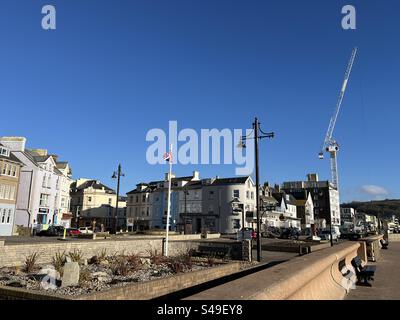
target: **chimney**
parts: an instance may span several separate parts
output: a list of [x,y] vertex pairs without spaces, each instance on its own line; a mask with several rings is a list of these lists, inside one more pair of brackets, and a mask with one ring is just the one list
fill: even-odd
[[[165,181],[168,181],[169,179],[169,173],[165,173]],[[175,178],[175,176],[172,172],[171,177],[174,178]]]
[[310,182],[317,182],[319,181],[318,174],[314,173],[310,173],[312,174],[307,174],[307,181]]
[[192,180],[193,180],[197,181],[200,180],[200,172],[198,171],[193,171],[193,176]]
[[30,150],[36,153],[40,156],[46,156],[48,155],[48,151],[45,149],[32,149]]
[[0,137],[0,143],[7,147],[12,151],[24,151],[25,149],[26,142],[26,138],[24,137]]
[[90,179],[81,178],[76,181],[76,186],[77,188],[83,184],[84,183],[88,181]]

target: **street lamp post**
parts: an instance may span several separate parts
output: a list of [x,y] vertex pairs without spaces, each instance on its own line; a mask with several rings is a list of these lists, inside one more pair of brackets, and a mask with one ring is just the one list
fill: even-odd
[[272,138],[276,135],[272,132],[268,133],[263,132],[260,127],[260,124],[256,116],[253,126],[254,136],[255,137],[243,136],[242,135],[241,142],[238,147],[246,147],[244,141],[251,139],[255,139],[255,163],[256,169],[255,167],[256,183],[256,202],[257,224],[257,261],[261,263],[261,240],[260,231],[261,227],[260,212],[259,186],[259,140],[266,138]]
[[117,192],[116,207],[114,213],[114,217],[113,227],[112,229],[114,234],[118,233],[117,232],[118,211],[118,206],[120,187],[120,177],[123,176],[124,178],[125,174],[123,172],[122,174],[121,163],[120,165],[119,163],[117,172],[114,171],[113,176],[112,174],[112,179],[117,179]]

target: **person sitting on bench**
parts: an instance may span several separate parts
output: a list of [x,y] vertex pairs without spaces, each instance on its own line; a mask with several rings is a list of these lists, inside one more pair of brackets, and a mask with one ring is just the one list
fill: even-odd
[[371,287],[372,285],[368,282],[369,280],[373,281],[374,279],[374,274],[376,270],[376,266],[362,266],[362,262],[360,257],[356,256],[351,262],[356,272],[357,280],[358,280],[356,284],[362,286],[366,286]]

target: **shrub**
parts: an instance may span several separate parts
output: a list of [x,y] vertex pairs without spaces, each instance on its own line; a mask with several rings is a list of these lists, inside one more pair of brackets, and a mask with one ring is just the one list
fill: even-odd
[[151,263],[155,265],[159,265],[165,262],[165,259],[163,255],[158,253],[156,248],[153,250],[148,250],[148,255],[149,253]]
[[111,267],[112,270],[115,275],[127,276],[129,274],[131,267],[130,269],[130,265],[127,259],[123,256],[120,256],[113,260]]
[[79,262],[77,263],[82,264],[83,260],[83,253],[79,250],[74,250],[73,252],[69,252],[68,256],[71,258],[72,262]]
[[215,255],[214,255],[211,254],[207,256],[207,264],[210,268],[211,267],[215,265]]
[[30,273],[34,271],[38,257],[38,255],[36,252],[27,256],[25,260],[24,266],[24,270],[26,273]]
[[168,266],[175,274],[180,273],[184,271],[184,264],[179,259],[177,260],[171,260],[169,263],[168,261]]
[[99,263],[106,260],[107,258],[107,250],[105,249],[103,249],[98,253],[97,258],[98,263]]
[[52,259],[52,263],[56,270],[57,271],[62,275],[63,267],[66,261],[66,257],[65,252],[59,253],[61,252],[57,252],[53,257]]
[[142,263],[139,255],[135,254],[131,254],[127,256],[125,256],[125,258],[129,264],[130,270],[131,271],[135,271],[139,270],[142,266]]

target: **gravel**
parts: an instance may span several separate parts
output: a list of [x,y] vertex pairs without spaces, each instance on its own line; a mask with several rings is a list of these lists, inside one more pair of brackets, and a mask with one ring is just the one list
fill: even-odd
[[[120,287],[135,283],[165,278],[175,274],[166,262],[158,265],[142,263],[139,269],[131,272],[127,276],[115,275],[112,270],[112,263],[102,263],[100,264],[95,264],[81,265],[80,274],[86,274],[86,281],[81,281],[79,286],[61,288],[59,279],[52,277],[52,271],[56,273],[53,267],[48,265],[40,266],[32,274],[27,274],[17,268],[4,268],[0,269],[0,285],[12,287],[24,288],[30,290],[55,293],[60,295],[75,296],[108,289],[114,287]],[[200,259],[193,262],[192,270],[185,267],[183,272],[189,272],[211,268],[205,262]],[[41,279],[49,279],[47,285],[43,286]],[[44,268],[47,271],[43,272]]]

